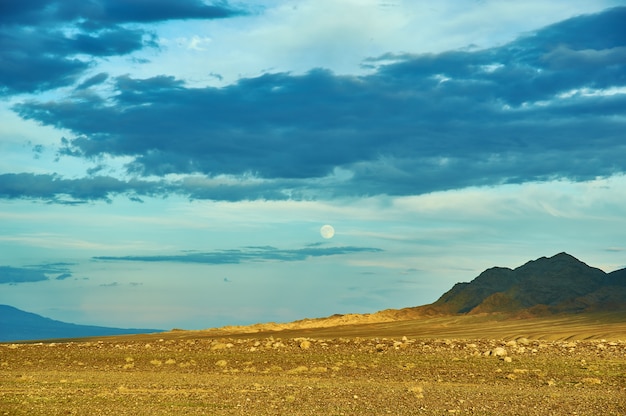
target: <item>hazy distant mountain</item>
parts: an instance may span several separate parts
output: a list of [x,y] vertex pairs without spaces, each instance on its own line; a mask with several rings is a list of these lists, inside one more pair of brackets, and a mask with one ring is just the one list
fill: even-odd
[[0,305],[0,342],[63,338],[69,338],[131,334],[162,332],[162,330],[152,329],[126,329],[81,325],[67,323],[46,318],[36,314],[23,311],[7,305]]
[[626,309],[626,268],[608,274],[599,269],[591,267],[566,253],[561,253],[549,258],[543,257],[525,264],[515,269],[496,267],[486,270],[469,283],[457,283],[434,303],[419,308],[430,314],[472,314],[490,312],[525,312],[529,314],[543,314],[565,312],[578,312],[621,309]]
[[[519,317],[560,313],[574,313],[598,311],[626,310],[626,269],[621,269],[610,273],[591,267],[566,253],[560,253],[550,258],[542,257],[514,269],[495,267],[486,270],[469,283],[457,283],[432,304],[395,310],[390,309],[371,314],[334,315],[326,318],[306,319],[285,324],[268,323],[239,328],[240,331],[314,328],[343,325],[396,321],[436,315],[448,315],[505,312]],[[4,305],[0,305],[0,341],[32,340],[162,332],[154,329],[124,329],[77,325],[60,322]],[[237,327],[225,327],[232,332]]]

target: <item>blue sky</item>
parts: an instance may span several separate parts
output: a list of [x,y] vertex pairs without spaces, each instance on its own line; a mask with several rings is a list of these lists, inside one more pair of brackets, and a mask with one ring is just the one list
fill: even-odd
[[[456,282],[468,281],[490,266],[516,267],[529,260],[565,251],[607,272],[626,267],[626,1],[429,1],[319,0],[211,2],[196,0],[31,0],[0,5],[0,280],[0,302],[65,321],[113,326],[193,329],[406,307],[431,303]],[[323,224],[334,225],[335,237],[324,240],[318,231]]]

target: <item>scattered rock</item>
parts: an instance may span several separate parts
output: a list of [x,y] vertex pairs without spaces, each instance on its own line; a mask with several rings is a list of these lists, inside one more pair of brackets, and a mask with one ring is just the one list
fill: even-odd
[[422,386],[421,385],[418,385],[414,386],[410,386],[408,389],[408,391],[412,393],[418,398],[424,398],[424,390]]
[[507,355],[507,351],[505,348],[501,347],[496,347],[495,349],[489,350],[484,353],[485,356],[494,356],[500,358],[506,357]]
[[601,380],[599,378],[591,377],[587,377],[589,378],[584,378],[580,381],[585,384],[596,385],[602,384]]
[[226,343],[216,342],[218,343],[214,343],[211,347],[211,350],[220,350],[232,348],[234,345],[231,343]]

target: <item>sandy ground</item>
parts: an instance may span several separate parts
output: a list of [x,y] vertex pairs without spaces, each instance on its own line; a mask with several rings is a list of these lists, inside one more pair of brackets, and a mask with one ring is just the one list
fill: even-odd
[[354,337],[319,338],[261,334],[233,337],[188,338],[172,333],[142,338],[115,338],[81,342],[0,345],[0,415],[385,415],[626,415],[626,341],[612,340],[540,340],[442,339]]

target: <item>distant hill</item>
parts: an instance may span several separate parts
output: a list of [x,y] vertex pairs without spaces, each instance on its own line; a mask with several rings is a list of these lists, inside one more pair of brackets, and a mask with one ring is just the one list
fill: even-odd
[[458,283],[432,304],[417,308],[430,314],[470,314],[500,312],[514,312],[522,314],[539,315],[566,312],[574,313],[626,309],[626,269],[617,270],[608,274],[599,269],[589,266],[567,253],[560,253],[550,258],[542,257],[514,269],[495,267],[486,270],[469,283]]
[[[486,313],[505,313],[511,317],[530,317],[566,313],[626,311],[626,268],[608,273],[588,265],[566,253],[560,253],[552,257],[543,257],[529,262],[515,269],[495,267],[486,270],[470,282],[457,283],[432,304],[401,309],[389,309],[370,314],[335,315],[324,318],[303,319],[289,323],[263,323],[247,326],[231,326],[212,329],[216,333],[249,333],[267,331],[292,330],[412,320],[432,316],[474,315]],[[77,325],[52,320],[5,305],[0,305],[0,341],[28,340],[150,333],[164,331],[152,329],[124,329]]]
[[251,333],[267,331],[302,330],[343,326],[419,320],[423,318],[496,313],[503,313],[512,318],[519,318],[545,316],[561,313],[603,312],[626,311],[626,269],[621,269],[608,274],[597,268],[591,267],[566,253],[560,253],[550,258],[543,257],[525,264],[515,269],[495,267],[486,270],[470,282],[458,283],[445,293],[434,303],[425,305],[400,309],[389,309],[370,314],[338,314],[322,318],[304,319],[288,323],[263,323],[247,326],[230,326],[214,329],[216,333]]
[[64,338],[74,338],[96,336],[102,336],[132,334],[162,332],[162,330],[152,329],[125,329],[83,325],[72,324],[54,320],[32,313],[26,312],[16,308],[6,305],[0,305],[0,342]]

